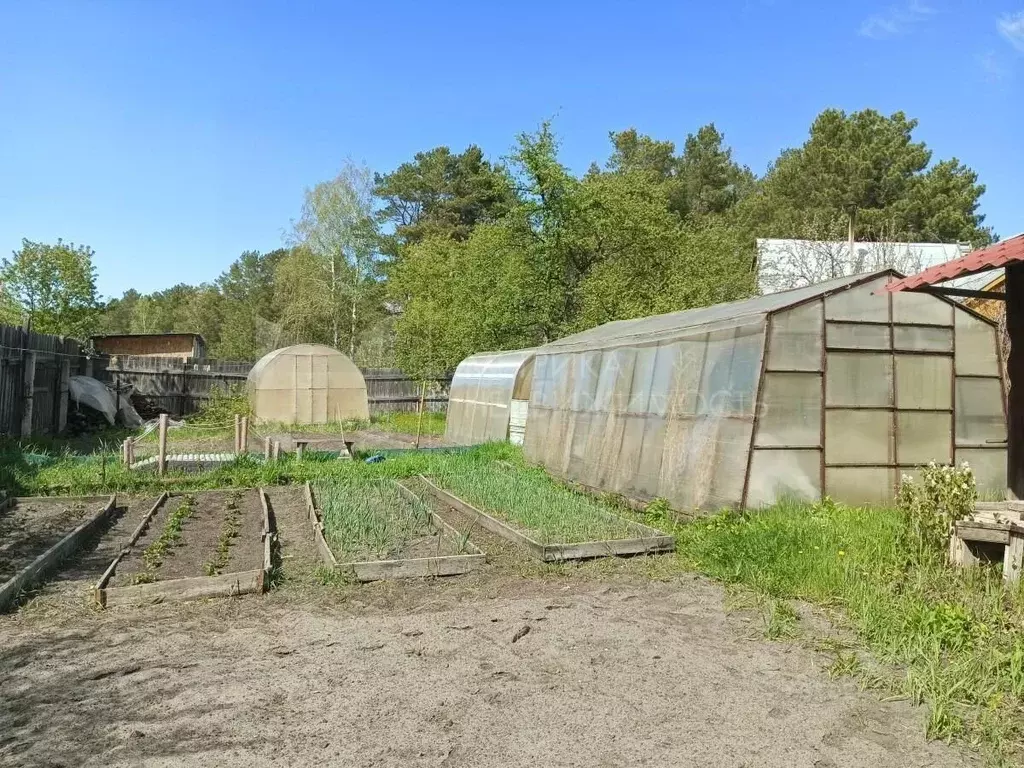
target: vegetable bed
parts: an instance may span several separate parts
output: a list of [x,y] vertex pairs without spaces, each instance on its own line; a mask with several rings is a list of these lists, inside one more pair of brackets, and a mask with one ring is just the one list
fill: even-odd
[[430,492],[443,502],[470,516],[476,523],[498,535],[524,547],[537,558],[546,561],[571,560],[613,555],[626,555],[672,551],[675,545],[674,537],[645,525],[617,516],[598,500],[554,483],[543,471],[535,469],[508,469],[491,464],[460,467],[457,472],[441,473],[432,479],[421,478]]
[[115,497],[39,497],[3,500],[0,510],[0,611],[16,602],[22,591],[36,585],[57,568],[62,560],[76,553],[85,542],[103,527],[114,512]]
[[451,528],[407,487],[396,481],[360,480],[351,479],[307,486],[307,509],[322,558],[327,566],[359,581],[461,574],[485,564],[486,556],[463,535]]
[[162,495],[134,533],[128,547],[115,558],[96,587],[96,596],[101,605],[150,602],[262,591],[270,569],[268,539],[272,534],[269,528],[269,516],[264,493],[255,489]]

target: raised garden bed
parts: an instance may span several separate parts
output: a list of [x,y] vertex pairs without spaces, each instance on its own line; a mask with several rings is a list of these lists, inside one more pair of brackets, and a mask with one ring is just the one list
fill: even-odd
[[0,611],[6,610],[16,603],[22,592],[40,583],[104,527],[114,513],[116,498],[112,497],[50,497],[8,498],[0,502]]
[[269,580],[273,534],[266,495],[262,489],[162,494],[142,520],[123,549],[107,568],[94,589],[95,599],[101,606],[141,604],[243,594],[265,591]]
[[322,560],[326,566],[358,581],[453,575],[469,572],[485,564],[487,556],[471,542],[439,517],[406,486],[397,481],[353,481],[320,486],[315,490],[307,483],[305,487],[307,514],[313,527],[315,541]]
[[674,537],[646,525],[623,518],[609,511],[596,500],[553,483],[538,470],[527,470],[515,473],[499,467],[478,466],[436,479],[420,478],[426,489],[442,502],[465,514],[476,524],[527,550],[535,558],[547,562],[669,552],[676,546]]

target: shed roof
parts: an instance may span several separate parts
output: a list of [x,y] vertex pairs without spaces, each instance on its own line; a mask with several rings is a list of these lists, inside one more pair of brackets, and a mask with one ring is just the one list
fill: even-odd
[[895,270],[879,270],[879,271],[841,277],[812,285],[743,300],[635,319],[613,321],[582,332],[561,338],[538,349],[537,354],[561,352],[567,349],[609,346],[640,337],[650,340],[672,336],[684,335],[691,327],[696,332],[748,325],[771,313],[887,275],[901,277]]
[[982,249],[977,250],[960,258],[929,268],[918,274],[898,280],[886,286],[887,291],[894,292],[918,288],[939,283],[959,277],[996,269],[1013,263],[1024,262],[1024,233]]

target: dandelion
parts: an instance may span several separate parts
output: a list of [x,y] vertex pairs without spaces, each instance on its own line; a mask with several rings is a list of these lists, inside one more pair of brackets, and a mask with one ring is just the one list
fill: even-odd
[[844,550],[839,550],[838,552],[838,556],[841,557],[845,556],[845,554],[846,554]]

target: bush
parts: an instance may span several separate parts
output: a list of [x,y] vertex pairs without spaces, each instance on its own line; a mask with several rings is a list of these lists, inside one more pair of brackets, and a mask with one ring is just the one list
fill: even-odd
[[236,385],[228,388],[213,388],[207,401],[197,412],[188,418],[188,423],[200,425],[221,426],[232,424],[235,414],[252,416],[252,411],[244,385]]
[[938,465],[933,462],[921,469],[920,478],[916,480],[907,475],[903,476],[896,498],[897,508],[907,517],[911,529],[923,549],[942,549],[947,546],[953,522],[964,518],[972,512],[977,498],[976,482],[972,471],[966,462],[959,467],[948,465]]

